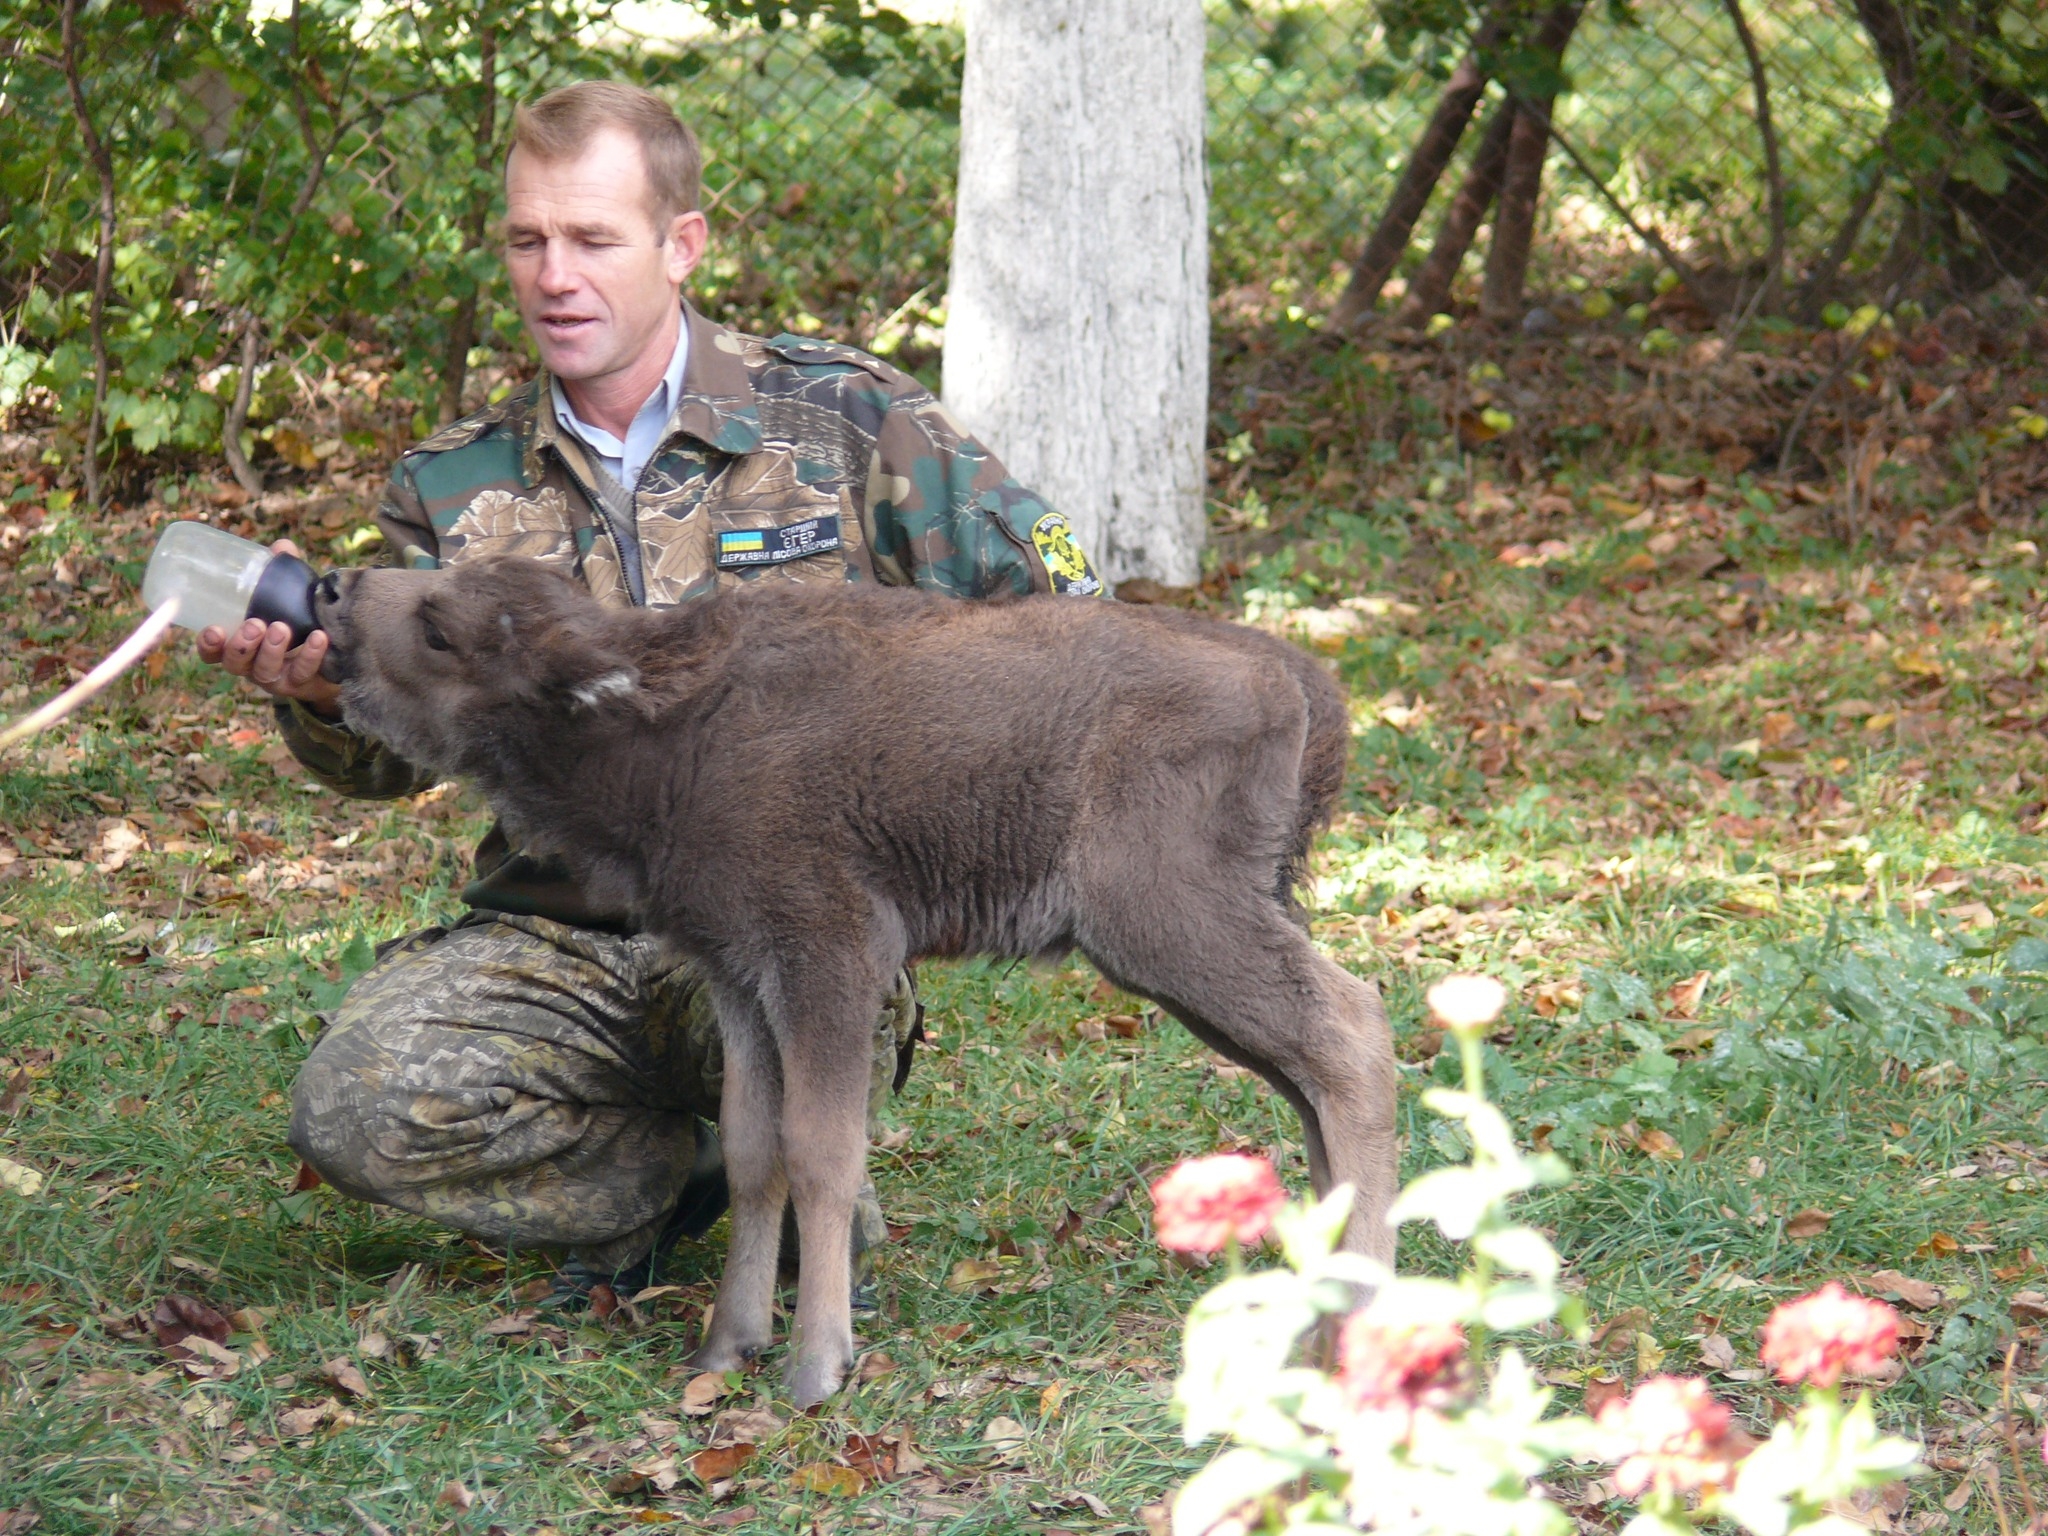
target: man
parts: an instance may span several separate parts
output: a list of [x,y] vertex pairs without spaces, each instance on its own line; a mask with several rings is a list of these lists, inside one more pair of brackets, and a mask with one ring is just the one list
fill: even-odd
[[[506,170],[507,272],[543,369],[532,384],[426,440],[397,463],[377,517],[391,559],[417,567],[512,553],[561,564],[608,604],[671,605],[759,581],[877,581],[969,596],[1102,590],[1062,519],[1025,490],[912,379],[855,349],[788,336],[763,341],[711,324],[680,299],[706,244],[696,141],[658,96],[620,83],[565,86],[519,109]],[[397,941],[348,992],[294,1086],[291,1144],[341,1192],[429,1216],[494,1244],[567,1247],[563,1292],[645,1283],[676,1234],[701,1235],[725,1206],[715,1134],[723,1062],[708,1001],[693,969],[659,970],[654,945],[590,902],[559,864],[522,853],[495,827],[480,847],[463,920]],[[391,798],[426,787],[422,772],[350,728],[320,670],[326,635],[291,650],[288,629],[249,621],[233,634],[205,630],[199,653],[274,695],[285,740],[317,778],[346,794]],[[908,975],[877,1024],[872,1103],[903,1080],[918,1024]],[[870,1188],[856,1220],[856,1256],[886,1235]]]

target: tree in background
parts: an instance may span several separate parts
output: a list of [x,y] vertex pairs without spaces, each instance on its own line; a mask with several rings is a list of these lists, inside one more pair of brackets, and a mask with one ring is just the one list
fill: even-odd
[[1138,576],[1184,585],[1197,579],[1204,526],[1208,354],[1207,215],[1204,151],[1204,18],[1199,0],[969,0],[957,206],[944,359],[943,398],[1024,479],[1067,515],[1111,582]]
[[[1795,297],[1786,272],[1787,198],[1765,61],[1740,0],[1721,2],[1748,75],[1764,173],[1769,250],[1750,263],[1760,282],[1710,284],[1655,229],[1624,206],[1550,123],[1552,103],[1569,84],[1564,57],[1585,6],[1578,0],[1390,0],[1380,8],[1390,45],[1403,50],[1424,35],[1470,39],[1356,258],[1331,320],[1343,328],[1371,315],[1493,83],[1501,93],[1457,188],[1447,201],[1431,248],[1410,279],[1395,320],[1414,327],[1449,306],[1452,282],[1490,212],[1494,213],[1479,314],[1489,325],[1506,326],[1519,318],[1544,164],[1555,143],[1594,185],[1636,236],[1712,312],[1734,299],[1759,312],[1781,312]],[[1798,292],[1800,312],[1813,318],[1884,191],[1892,192],[1899,223],[1875,287],[1891,293],[1922,272],[1967,293],[2004,277],[2037,288],[2048,269],[2048,28],[2031,9],[2008,5],[1951,6],[1928,0],[1855,0],[1854,10],[1891,91],[1889,122],[1877,163],[1838,234],[1817,257]],[[1629,0],[1606,0],[1609,16],[1627,25],[1635,15]]]
[[1961,289],[1977,288],[2007,276],[2035,288],[2048,273],[2048,118],[2041,103],[2048,92],[2048,24],[2038,7],[1988,4],[1957,5],[1929,0],[1856,0],[1855,9],[1881,63],[1893,97],[1888,137],[1895,162],[1915,193],[1913,224],[1929,254]]
[[[219,452],[246,491],[263,490],[251,426],[281,354],[315,379],[374,353],[388,394],[413,402],[415,431],[460,412],[471,353],[496,308],[488,227],[510,119],[501,102],[571,77],[589,64],[588,36],[602,0],[427,0],[370,13],[340,0],[297,0],[281,14],[238,3],[204,6],[167,0],[111,0],[102,6],[18,7],[0,19],[0,201],[10,212],[0,236],[0,408],[32,388],[55,409],[63,451],[77,452],[94,502],[109,450]],[[288,438],[277,452],[286,463],[311,468],[311,445]]]

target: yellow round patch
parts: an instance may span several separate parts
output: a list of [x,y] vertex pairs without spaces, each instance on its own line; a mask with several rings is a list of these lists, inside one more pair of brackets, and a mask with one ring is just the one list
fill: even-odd
[[1032,538],[1050,577],[1054,591],[1091,594],[1100,590],[1101,584],[1092,571],[1084,553],[1073,537],[1071,528],[1063,514],[1048,511],[1032,524]]

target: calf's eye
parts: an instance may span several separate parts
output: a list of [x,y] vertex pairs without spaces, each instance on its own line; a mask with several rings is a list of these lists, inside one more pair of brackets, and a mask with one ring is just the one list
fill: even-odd
[[450,644],[431,618],[422,617],[422,622],[425,642],[430,649],[445,652],[451,650]]

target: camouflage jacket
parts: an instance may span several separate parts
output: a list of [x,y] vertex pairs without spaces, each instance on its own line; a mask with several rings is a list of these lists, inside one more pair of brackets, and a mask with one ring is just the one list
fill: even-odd
[[[662,440],[631,494],[643,593],[634,594],[583,447],[556,422],[545,375],[417,445],[396,464],[377,515],[389,562],[424,568],[485,555],[518,554],[557,563],[577,574],[605,604],[665,606],[759,580],[876,581],[971,597],[1051,591],[1090,596],[1103,590],[1062,517],[1028,491],[913,378],[852,347],[786,335],[764,340],[719,327],[685,306],[691,342],[683,388]],[[279,722],[290,749],[316,778],[347,795],[390,799],[425,788],[431,777],[377,743],[296,704],[279,704]],[[561,868],[516,852],[495,828],[477,852],[477,880],[462,894],[473,905],[589,925],[619,926],[616,915],[593,912]]]

